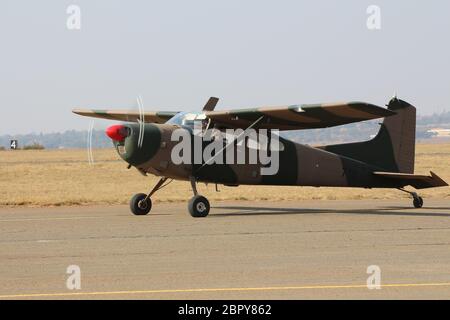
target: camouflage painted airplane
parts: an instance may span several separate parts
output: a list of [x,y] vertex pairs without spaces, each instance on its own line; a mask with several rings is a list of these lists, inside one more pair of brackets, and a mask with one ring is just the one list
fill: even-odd
[[[147,215],[152,207],[151,196],[157,191],[167,185],[169,179],[190,181],[194,195],[189,201],[188,208],[192,217],[206,217],[211,209],[208,200],[197,193],[196,182],[203,182],[233,186],[244,185],[357,187],[362,188],[396,188],[412,195],[414,207],[421,208],[424,200],[416,193],[404,189],[405,185],[419,189],[444,186],[449,185],[431,171],[429,175],[414,175],[416,112],[415,107],[395,97],[387,104],[387,109],[367,103],[358,102],[310,105],[298,105],[219,111],[213,111],[219,99],[211,97],[201,112],[150,112],[76,109],[72,111],[78,115],[128,122],[109,127],[106,133],[111,138],[120,157],[129,164],[128,168],[134,167],[144,175],[148,173],[161,177],[159,181],[148,194],[140,193],[133,196],[130,202],[130,208],[134,215]],[[378,118],[384,118],[378,133],[373,139],[361,142],[338,144],[314,147],[298,143],[279,137],[279,171],[273,175],[260,175],[261,164],[211,164],[207,165],[189,164],[174,164],[171,160],[171,151],[177,142],[171,140],[171,132],[180,128],[188,130],[191,135],[194,121],[203,121],[207,127],[222,131],[228,128],[249,130],[249,128],[291,130],[326,128]]]

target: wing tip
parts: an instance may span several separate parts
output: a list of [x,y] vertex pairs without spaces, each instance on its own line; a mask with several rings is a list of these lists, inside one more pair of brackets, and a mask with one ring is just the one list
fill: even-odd
[[72,113],[83,116],[87,116],[92,114],[93,113],[92,110],[85,109],[79,108],[74,108],[73,110],[72,108]]
[[79,115],[83,113],[85,110],[77,108],[75,108],[70,111],[75,114],[79,114]]
[[357,102],[349,102],[348,105],[361,107],[362,110],[377,115],[381,117],[385,117],[392,116],[396,114],[396,112],[386,108],[373,104],[365,102],[355,101]]

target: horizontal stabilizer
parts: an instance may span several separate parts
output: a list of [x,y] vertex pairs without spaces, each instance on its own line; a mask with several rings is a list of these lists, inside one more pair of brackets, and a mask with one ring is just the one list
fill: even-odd
[[374,175],[388,179],[392,180],[397,181],[399,186],[404,186],[409,185],[417,189],[421,189],[434,187],[449,186],[446,182],[434,173],[430,172],[431,176],[401,173],[385,172],[373,172]]

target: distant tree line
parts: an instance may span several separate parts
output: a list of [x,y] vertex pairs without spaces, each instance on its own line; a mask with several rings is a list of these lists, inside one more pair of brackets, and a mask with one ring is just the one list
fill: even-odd
[[[45,133],[35,134],[7,135],[0,136],[0,146],[9,149],[10,141],[14,139],[18,141],[18,147],[42,145],[45,149],[72,148],[83,148],[87,146],[88,140],[88,131],[83,131],[69,130],[62,133]],[[92,133],[92,148],[104,148],[112,146],[111,140],[106,136],[104,130],[94,130]]]

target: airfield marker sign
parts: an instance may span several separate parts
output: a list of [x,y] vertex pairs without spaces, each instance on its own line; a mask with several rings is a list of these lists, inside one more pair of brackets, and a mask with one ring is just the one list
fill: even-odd
[[16,140],[10,140],[10,149],[12,150],[16,150],[18,147],[18,141]]

